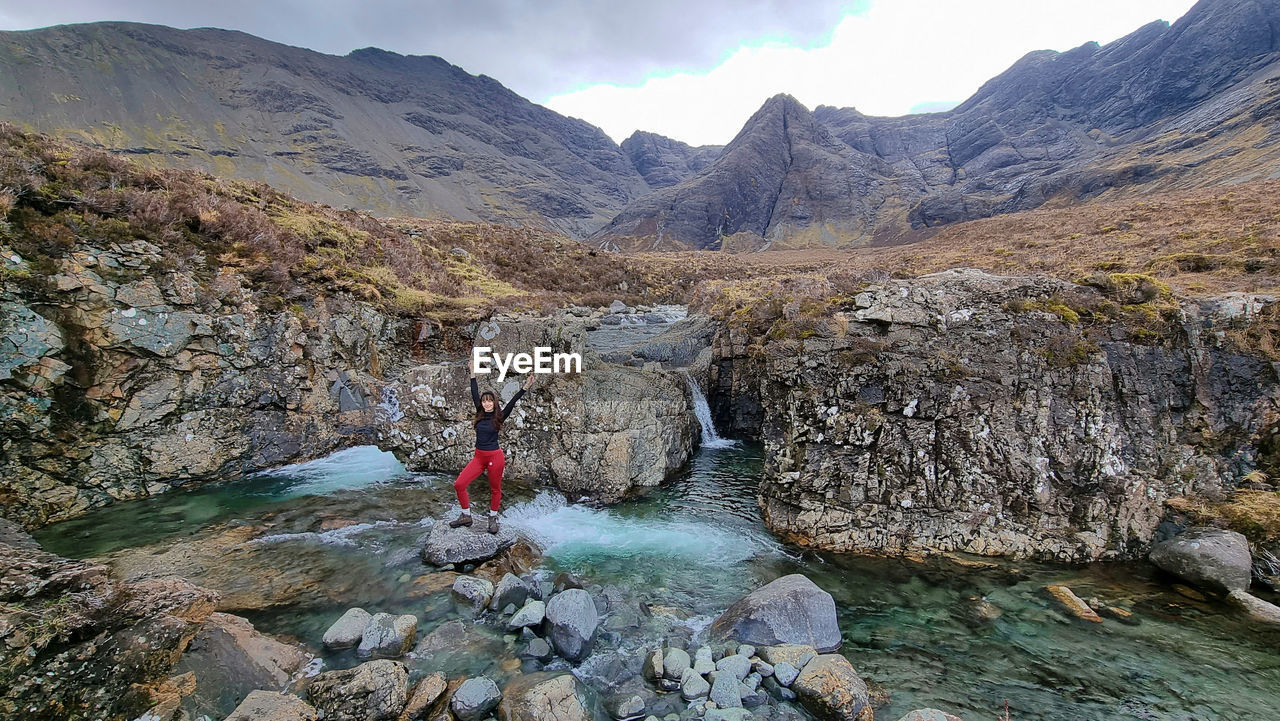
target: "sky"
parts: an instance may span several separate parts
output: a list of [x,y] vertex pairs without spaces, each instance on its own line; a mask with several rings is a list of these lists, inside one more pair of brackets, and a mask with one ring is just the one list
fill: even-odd
[[1089,41],[1110,42],[1155,19],[1174,21],[1193,5],[1193,0],[653,0],[639,2],[572,0],[374,0],[358,3],[329,0],[222,0],[196,3],[171,0],[61,0],[36,4],[27,0],[0,0],[0,30],[22,30],[64,23],[116,20],[156,23],[183,28],[212,26],[240,30],[271,40],[339,55],[371,45],[404,54],[437,55],[473,73],[489,75],[532,101],[595,124],[619,142],[639,128],[697,145],[727,143],[768,96],[788,92],[810,108],[823,104],[854,108],[874,116],[945,110],[963,100],[1027,52],[1041,49],[1066,50]]

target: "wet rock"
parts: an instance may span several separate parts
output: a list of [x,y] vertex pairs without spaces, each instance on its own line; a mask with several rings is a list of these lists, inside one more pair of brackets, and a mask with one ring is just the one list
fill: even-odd
[[743,707],[750,709],[758,707],[767,702],[767,693],[758,687],[752,687],[747,684],[740,684],[740,697]]
[[1227,596],[1229,602],[1245,610],[1253,619],[1270,624],[1280,625],[1280,607],[1270,603],[1239,589],[1234,589]]
[[683,698],[690,701],[708,696],[712,686],[701,675],[691,668],[686,668],[682,674],[680,681],[680,691]]
[[499,721],[592,721],[592,715],[575,678],[570,673],[542,672],[518,677],[505,687],[498,713]]
[[414,687],[410,693],[407,704],[400,714],[398,721],[423,721],[434,703],[442,697],[447,688],[447,679],[444,673],[436,672],[423,677]]
[[870,706],[867,686],[846,658],[836,653],[816,656],[803,668],[791,687],[804,707],[816,716],[827,721],[854,721]]
[[351,669],[326,672],[315,677],[307,689],[308,700],[323,713],[325,721],[385,721],[396,718],[408,703],[408,674],[404,665],[398,661],[374,660]]
[[450,707],[457,721],[478,721],[483,718],[496,708],[502,698],[502,694],[495,683],[487,677],[480,676],[468,679],[462,683],[454,693],[450,701]]
[[1221,593],[1228,593],[1233,590],[1247,590],[1250,584],[1252,563],[1247,541],[1242,534],[1227,530],[1194,526],[1173,538],[1154,545],[1149,556],[1151,562],[1162,569],[1191,583]]
[[641,696],[633,694],[629,695],[624,694],[610,699],[605,704],[607,712],[615,719],[622,721],[629,721],[642,718],[645,712],[646,705],[644,700]]
[[529,641],[522,655],[526,657],[544,661],[549,659],[552,655],[552,650],[550,645],[546,640],[539,638],[534,638]]
[[529,627],[540,626],[545,618],[546,606],[541,600],[530,600],[518,611],[511,618],[507,624],[507,628],[513,630]]
[[506,573],[496,586],[489,604],[490,609],[501,609],[512,604],[518,608],[524,604],[529,597],[530,590],[526,582],[514,574]]
[[1092,608],[1067,587],[1062,585],[1049,585],[1044,588],[1058,603],[1063,609],[1073,616],[1091,622],[1099,623],[1103,621]]
[[553,593],[559,593],[562,591],[572,589],[584,589],[585,585],[581,578],[569,572],[559,572],[553,580]]
[[654,681],[664,677],[663,650],[660,648],[646,652],[645,659],[642,668],[642,675],[647,679]]
[[414,615],[395,615],[384,613],[379,613],[372,616],[362,635],[361,641],[357,649],[357,655],[363,658],[399,658],[411,648],[415,639],[418,621]]
[[555,595],[547,605],[545,624],[548,631],[546,635],[558,654],[572,661],[580,660],[589,654],[594,643],[599,624],[599,620],[595,604],[588,592],[580,589],[570,589]]
[[747,656],[734,654],[736,655],[727,656],[716,663],[716,670],[718,671],[731,673],[738,682],[744,680],[750,672],[751,668],[751,663]]
[[664,676],[669,679],[678,679],[682,678],[683,672],[691,666],[689,654],[683,649],[671,647],[667,649],[663,657],[663,664]]
[[1176,593],[1188,599],[1202,603],[1207,603],[1209,599],[1205,595],[1194,589],[1184,585],[1175,583],[1171,587]]
[[901,717],[898,721],[963,721],[958,717],[936,709],[919,709],[910,712]]
[[494,593],[494,585],[486,579],[468,575],[464,575],[457,578],[452,587],[452,596],[458,604],[470,608],[474,611],[480,611],[488,605]]
[[319,721],[321,714],[317,709],[296,696],[273,691],[256,690],[249,693],[231,713],[225,721]]
[[1127,625],[1139,625],[1140,621],[1136,615],[1131,610],[1121,607],[1108,604],[1102,604],[1096,606],[1100,615],[1111,618]]
[[760,648],[758,652],[762,659],[776,666],[784,662],[789,664],[796,669],[801,669],[817,654],[813,647],[804,645],[789,644]]
[[711,632],[722,638],[733,638],[739,641],[759,646],[769,646],[788,643],[809,645],[820,651],[831,651],[839,648],[841,641],[833,598],[802,574],[792,574],[775,580],[752,592],[735,603],[713,622]]
[[762,678],[772,676],[774,672],[773,666],[770,664],[757,657],[752,660],[752,671]]
[[293,690],[312,660],[312,656],[302,647],[274,639],[259,632],[246,619],[228,614],[213,613],[185,651],[174,669],[175,673],[193,673],[197,681],[189,695],[214,707],[224,698],[243,698],[254,690],[277,691]]
[[423,560],[435,566],[443,566],[450,564],[478,563],[492,558],[503,550],[516,544],[517,536],[514,530],[504,525],[496,535],[468,527],[450,528],[448,523],[434,523],[422,551]]
[[[168,681],[180,656],[214,610],[217,594],[176,578],[158,578],[121,582],[114,579],[103,564],[66,559],[31,547],[19,539],[17,546],[0,542],[0,642],[4,651],[0,688],[0,718],[25,718],[29,708],[57,709],[59,717],[123,716],[137,704],[137,690]],[[58,629],[58,633],[32,633],[31,629]]]
[[697,649],[694,656],[693,669],[700,674],[705,674],[715,670],[715,663],[712,658],[712,648],[704,646]]
[[709,697],[719,708],[741,707],[741,682],[730,672],[721,672],[716,675],[711,685]]
[[776,698],[782,701],[795,700],[796,694],[784,685],[780,684],[775,677],[769,677],[762,680],[761,687]]

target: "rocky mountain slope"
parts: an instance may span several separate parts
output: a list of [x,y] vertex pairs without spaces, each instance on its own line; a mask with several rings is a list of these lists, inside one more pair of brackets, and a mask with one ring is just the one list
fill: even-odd
[[676,184],[696,174],[716,159],[725,146],[711,145],[694,147],[682,142],[653,133],[642,131],[637,131],[621,143],[621,149],[651,188],[660,188]]
[[204,168],[218,175],[265,181],[306,199],[394,215],[533,224],[577,236],[596,229],[649,187],[614,142],[595,126],[557,114],[522,98],[489,77],[473,76],[437,57],[409,57],[370,48],[337,57],[273,43],[246,34],[214,29],[184,30],[128,23],[97,23],[0,34],[0,117],[36,130],[71,137],[163,165]]
[[1067,52],[1031,52],[951,112],[888,118],[866,116],[850,108],[819,107],[811,113],[786,95],[769,100],[715,162],[694,177],[638,199],[594,236],[599,242],[626,248],[806,246],[815,244],[862,245],[915,239],[923,228],[1038,207],[1275,176],[1280,170],[1280,5],[1276,0],[1203,0],[1173,25],[1155,22],[1103,47],[1093,42]]

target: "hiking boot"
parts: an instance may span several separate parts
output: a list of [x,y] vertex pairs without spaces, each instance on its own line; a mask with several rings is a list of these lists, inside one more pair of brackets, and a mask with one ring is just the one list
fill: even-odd
[[494,515],[489,516],[488,531],[491,534],[497,534],[499,531],[499,524],[498,517]]
[[472,526],[472,518],[470,514],[460,514],[459,517],[449,523],[449,527],[454,528],[465,526]]

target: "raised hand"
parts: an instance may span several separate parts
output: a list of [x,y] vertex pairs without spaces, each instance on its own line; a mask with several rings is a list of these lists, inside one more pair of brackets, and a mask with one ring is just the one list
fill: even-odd
[[529,390],[535,383],[537,377],[536,374],[531,373],[528,377],[523,385],[523,390]]

